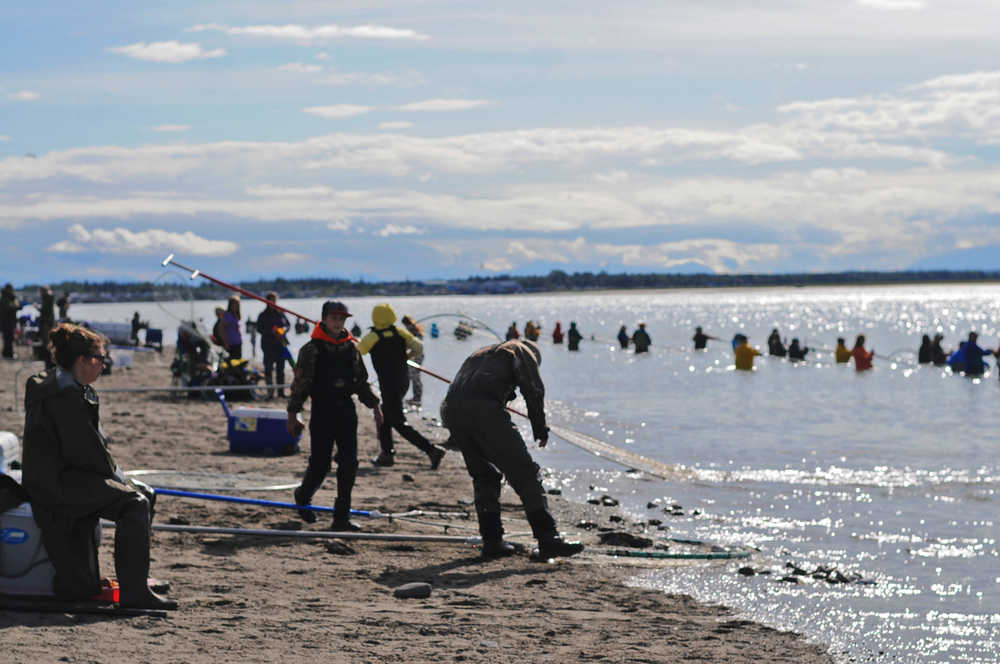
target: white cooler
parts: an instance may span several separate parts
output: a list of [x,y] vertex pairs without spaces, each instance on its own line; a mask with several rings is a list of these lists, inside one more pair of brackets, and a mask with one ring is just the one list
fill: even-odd
[[19,442],[17,438],[12,432],[0,431],[0,473],[9,474],[11,469],[11,463],[15,461],[20,462],[21,455]]
[[0,514],[0,593],[30,595],[52,595],[54,572],[33,517],[30,504],[23,503],[17,507]]

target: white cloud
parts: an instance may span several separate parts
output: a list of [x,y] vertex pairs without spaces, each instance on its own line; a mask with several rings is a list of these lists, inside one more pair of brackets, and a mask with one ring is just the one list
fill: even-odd
[[120,254],[157,254],[167,251],[176,251],[201,256],[225,256],[233,254],[239,248],[238,244],[229,241],[211,240],[199,236],[189,231],[182,233],[153,229],[138,232],[123,228],[88,230],[80,224],[73,224],[66,230],[71,239],[57,242],[49,247],[48,251],[56,253],[73,253],[90,252]]
[[181,63],[193,60],[217,58],[224,57],[227,53],[225,49],[218,49],[207,51],[198,43],[182,43],[174,41],[148,43],[140,42],[123,46],[108,48],[110,52],[141,60],[162,63]]
[[253,196],[275,198],[306,198],[327,196],[334,192],[331,188],[324,186],[298,187],[276,187],[269,185],[264,185],[255,187],[248,187],[246,190],[247,194]]
[[315,73],[322,72],[324,68],[320,65],[297,62],[293,62],[276,67],[280,71],[288,71],[298,73]]
[[287,265],[304,263],[313,259],[310,255],[298,252],[285,252],[267,256],[261,262],[262,264],[272,266]]
[[481,264],[481,268],[488,271],[497,272],[503,272],[512,270],[514,266],[507,258],[499,257],[501,258],[494,258],[486,260]]
[[444,112],[468,110],[481,107],[489,103],[484,100],[444,99],[433,99],[419,102],[414,102],[395,107],[395,110],[401,111],[422,112]]
[[346,27],[333,24],[312,27],[294,24],[233,26],[212,23],[192,26],[189,30],[194,32],[217,31],[232,36],[247,36],[292,41],[305,44],[348,38],[399,40],[428,40],[429,36],[410,29],[401,29],[375,25],[365,25]]
[[387,237],[395,235],[420,235],[424,233],[422,230],[411,225],[401,225],[389,224],[382,228],[377,234],[381,237]]
[[924,0],[855,0],[856,4],[865,7],[888,10],[921,10],[927,8],[927,2]]
[[623,170],[617,170],[605,173],[596,173],[594,176],[595,180],[607,184],[619,184],[625,182],[629,179],[629,173]]
[[379,123],[378,128],[385,130],[395,130],[413,128],[414,123],[407,121],[391,121],[389,122],[385,122]]
[[354,72],[342,72],[334,71],[326,74],[316,79],[316,83],[336,86],[345,85],[398,85],[407,87],[420,84],[423,80],[422,76],[413,73],[407,74]]
[[9,142],[11,139],[11,137],[7,135],[0,135],[0,143]]
[[317,107],[307,107],[302,109],[304,113],[320,117],[331,119],[352,117],[369,113],[376,110],[376,107],[346,104]]
[[331,59],[331,56],[326,52],[320,52],[314,55],[315,59],[319,60],[326,61]]
[[186,132],[191,129],[191,125],[179,124],[164,124],[152,127],[153,131],[165,133],[177,133]]
[[36,92],[27,90],[22,90],[17,92],[10,95],[10,99],[17,101],[34,101],[40,99],[40,94]]

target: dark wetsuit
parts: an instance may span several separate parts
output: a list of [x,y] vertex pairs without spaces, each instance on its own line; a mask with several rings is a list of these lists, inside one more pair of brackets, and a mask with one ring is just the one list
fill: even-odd
[[334,340],[322,325],[318,325],[312,335],[312,339],[300,350],[287,409],[290,417],[301,411],[306,398],[312,398],[312,410],[309,424],[310,440],[310,455],[307,469],[297,492],[297,498],[301,504],[308,504],[330,470],[334,444],[338,448],[334,459],[337,463],[337,496],[334,506],[334,521],[348,519],[358,465],[357,454],[357,415],[352,395],[356,393],[364,405],[373,409],[379,402],[368,382],[368,375],[361,356],[346,329]]

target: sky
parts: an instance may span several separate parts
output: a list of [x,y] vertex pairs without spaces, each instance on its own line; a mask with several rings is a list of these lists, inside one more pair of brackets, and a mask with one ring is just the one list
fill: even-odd
[[761,273],[923,269],[1000,269],[1000,2],[920,0],[671,0],[471,3],[445,0],[281,1],[68,2],[4,0],[0,13],[0,282],[27,283],[156,279],[165,255],[224,279],[318,276],[370,280],[426,279],[565,271]]

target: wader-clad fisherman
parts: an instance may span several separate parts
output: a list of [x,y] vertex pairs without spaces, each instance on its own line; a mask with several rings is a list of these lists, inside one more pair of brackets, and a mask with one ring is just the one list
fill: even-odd
[[488,558],[511,555],[515,548],[503,540],[500,498],[502,476],[506,478],[521,500],[534,536],[539,542],[539,558],[575,555],[584,549],[582,544],[564,541],[558,534],[555,521],[548,509],[547,498],[541,482],[540,469],[529,454],[524,441],[504,405],[515,397],[515,388],[519,389],[526,403],[534,437],[543,448],[549,439],[544,410],[544,387],[539,372],[541,356],[537,345],[530,341],[512,340],[476,350],[461,366],[441,407],[442,420],[450,432],[451,442],[460,448],[472,479],[480,532],[483,539],[482,556]]
[[152,592],[148,586],[150,529],[154,496],[152,490],[126,479],[110,453],[100,425],[98,396],[90,385],[101,375],[106,357],[104,338],[84,328],[63,323],[50,334],[55,368],[29,378],[26,388],[23,475],[23,484],[30,497],[33,513],[55,572],[53,592],[64,599],[88,599],[101,592],[95,525],[100,518],[116,521],[114,560],[122,607],[151,609],[176,609],[177,603]]
[[[288,405],[288,432],[297,436],[301,427],[296,418],[307,398],[312,398],[312,409],[309,423],[310,441],[310,455],[307,469],[300,485],[294,492],[295,504],[308,505],[330,470],[334,444],[337,449],[334,459],[337,463],[337,495],[334,506],[333,530],[360,530],[358,526],[349,520],[351,496],[357,473],[357,415],[352,395],[357,394],[362,403],[374,411],[377,424],[382,424],[378,398],[372,392],[362,358],[344,325],[350,313],[342,302],[326,301],[322,308],[322,321],[313,331],[311,340],[300,349]],[[318,520],[314,511],[299,510],[300,518],[310,524]]]
[[445,454],[444,449],[433,444],[407,423],[403,410],[403,398],[408,389],[409,379],[408,357],[420,357],[423,353],[423,344],[408,331],[396,326],[397,314],[389,304],[379,304],[374,307],[372,314],[373,327],[360,341],[358,348],[361,354],[370,353],[373,366],[378,377],[382,401],[383,425],[379,427],[380,454],[372,462],[378,466],[393,466],[395,453],[392,436],[393,429],[399,432],[401,436],[429,456],[432,471],[436,470]]
[[[269,305],[258,316],[256,323],[256,330],[260,333],[265,377],[267,384],[284,384],[285,376],[286,349],[288,342],[286,335],[290,324],[284,313]],[[265,299],[272,303],[277,303],[277,292],[271,291],[266,294]],[[284,388],[278,388],[278,397],[285,398]],[[273,389],[268,389],[268,397],[273,396]]]

